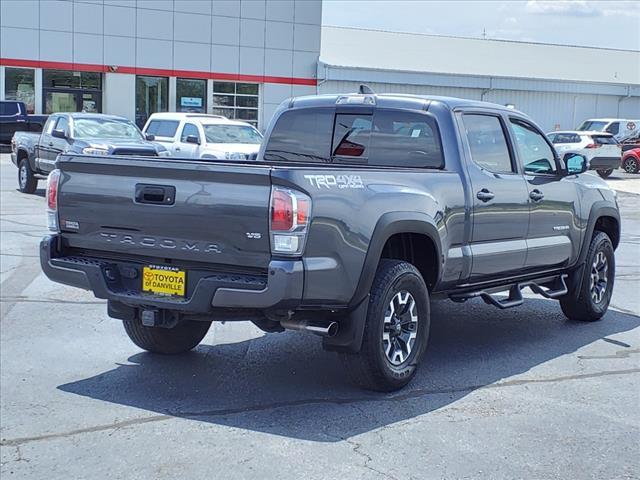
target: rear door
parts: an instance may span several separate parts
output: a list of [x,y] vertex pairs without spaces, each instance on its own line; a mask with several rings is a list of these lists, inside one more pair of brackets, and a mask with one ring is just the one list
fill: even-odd
[[50,134],[58,125],[63,115],[53,115],[50,116],[40,137],[36,150],[36,164],[39,171],[47,173],[54,169],[54,165],[58,153],[54,153],[54,137]]
[[580,233],[576,220],[579,198],[575,181],[575,176],[565,177],[561,171],[553,150],[542,133],[531,123],[523,119],[511,117],[508,122],[519,161],[523,168],[528,192],[528,205],[530,213],[527,235],[527,252],[524,266],[528,269],[540,269],[564,265],[577,254],[577,248],[580,244]]
[[473,198],[473,227],[471,248],[473,259],[472,272],[471,276],[474,281],[500,274],[519,271],[525,263],[526,249],[525,239],[529,222],[528,191],[523,176],[519,171],[507,135],[503,117],[499,114],[466,112],[459,117],[465,133],[462,137],[466,145],[468,175],[471,181]]

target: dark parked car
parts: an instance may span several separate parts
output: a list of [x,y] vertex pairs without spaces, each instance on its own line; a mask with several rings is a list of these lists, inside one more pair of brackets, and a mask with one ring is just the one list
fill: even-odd
[[[89,290],[108,301],[108,315],[123,320],[126,332],[136,345],[151,352],[174,354],[193,349],[204,337],[213,321],[250,320],[267,332],[306,330],[322,335],[324,348],[339,352],[354,380],[366,388],[391,391],[409,383],[426,349],[430,325],[430,299],[447,298],[459,302],[478,297],[501,310],[523,304],[523,288],[559,302],[563,313],[572,320],[595,321],[607,311],[612,294],[615,264],[614,250],[620,241],[620,218],[615,194],[601,178],[583,174],[588,167],[586,157],[570,152],[561,159],[540,129],[525,114],[497,105],[454,98],[356,94],[303,97],[285,102],[275,113],[256,161],[205,161],[176,159],[154,162],[145,158],[61,155],[57,169],[48,177],[48,211],[51,234],[42,240],[40,251],[42,269],[51,280]],[[509,297],[495,296],[505,290]]]
[[9,144],[15,132],[40,132],[48,117],[45,115],[28,115],[26,106],[23,102],[15,101],[0,101],[0,143]]
[[38,178],[51,172],[55,167],[56,159],[60,153],[69,153],[93,155],[169,156],[169,151],[163,146],[152,142],[153,136],[145,137],[134,123],[123,117],[110,115],[87,113],[56,113],[49,117],[41,134],[21,132],[15,134],[12,140],[12,160],[19,170],[18,180],[20,190],[25,193],[32,193],[36,190]]

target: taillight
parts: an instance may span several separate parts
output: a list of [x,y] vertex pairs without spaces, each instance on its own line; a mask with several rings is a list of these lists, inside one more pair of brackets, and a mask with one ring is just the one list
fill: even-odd
[[59,231],[58,217],[57,210],[58,191],[60,172],[58,169],[54,169],[49,175],[47,181],[47,188],[46,193],[48,212],[47,210],[48,222],[48,227],[50,231],[57,232]]
[[590,149],[597,148],[601,145],[594,143],[590,144],[589,144],[584,148]]
[[303,251],[310,219],[311,199],[306,195],[300,192],[279,187],[272,187],[271,198],[271,216],[270,220],[271,248],[273,254],[288,255],[301,255]]

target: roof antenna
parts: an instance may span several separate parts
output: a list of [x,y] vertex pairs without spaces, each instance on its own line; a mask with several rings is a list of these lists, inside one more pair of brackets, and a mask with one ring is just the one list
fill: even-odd
[[375,94],[375,93],[368,85],[362,84],[359,87],[359,94]]

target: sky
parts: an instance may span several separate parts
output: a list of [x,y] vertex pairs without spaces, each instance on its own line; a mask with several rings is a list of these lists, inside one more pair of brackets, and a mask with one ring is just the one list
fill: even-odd
[[541,0],[482,1],[456,0],[445,1],[437,0],[323,0],[323,25],[345,26],[415,33],[421,33],[480,38],[500,39],[633,50],[640,50],[640,0],[629,1]]

